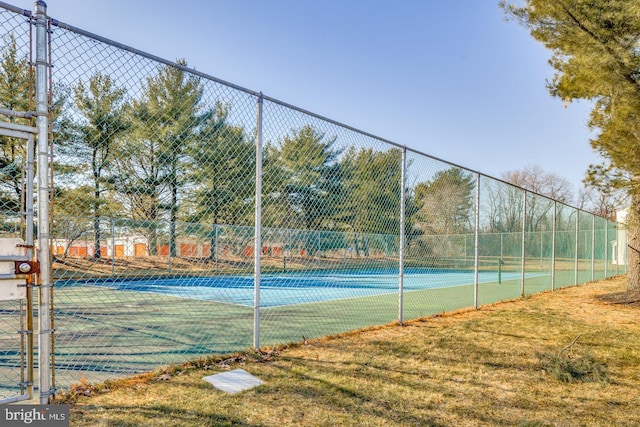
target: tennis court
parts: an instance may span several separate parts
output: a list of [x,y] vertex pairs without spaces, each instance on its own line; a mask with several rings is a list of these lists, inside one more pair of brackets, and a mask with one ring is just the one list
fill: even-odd
[[[366,271],[313,272],[282,274],[263,274],[260,280],[260,306],[267,308],[388,294],[398,293],[398,270]],[[93,286],[122,291],[143,292],[204,301],[210,301],[251,307],[254,303],[254,277],[250,275],[231,276],[183,277],[162,278],[100,279],[58,282],[55,287]],[[474,283],[473,271],[427,270],[406,270],[404,284],[404,292],[469,285]],[[480,284],[498,282],[498,272],[479,272],[478,280]],[[502,281],[516,280],[522,276],[519,272],[502,273]]]

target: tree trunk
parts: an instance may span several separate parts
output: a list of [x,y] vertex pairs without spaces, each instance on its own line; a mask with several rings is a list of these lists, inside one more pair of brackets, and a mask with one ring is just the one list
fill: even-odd
[[173,184],[171,190],[171,197],[170,220],[169,238],[170,256],[173,257],[177,257],[177,248],[176,225],[177,220],[178,200],[178,190],[177,185]]
[[94,236],[94,250],[93,256],[96,260],[101,258],[101,240],[100,219],[100,215],[99,211],[100,207],[100,203],[99,199],[100,195],[100,188],[99,183],[96,183],[95,188],[94,195],[95,199],[94,204],[94,216],[93,220]]
[[93,223],[94,231],[94,249],[93,258],[97,259],[101,259],[101,240],[100,219],[100,215],[94,215],[94,225]]
[[627,249],[627,290],[640,290],[640,194],[634,193],[631,199],[631,204],[629,209],[627,233],[628,246]]
[[[218,225],[218,205],[217,201],[214,201],[213,224],[213,234],[210,240],[210,253],[208,258],[210,261],[216,259],[217,251],[217,241],[218,233],[217,229]],[[214,184],[214,193],[215,195],[217,190]]]
[[156,221],[157,217],[157,206],[153,206],[150,213],[148,214],[148,218],[146,222],[148,223],[148,239],[149,255],[154,256],[158,255],[158,234],[157,229],[158,225]]

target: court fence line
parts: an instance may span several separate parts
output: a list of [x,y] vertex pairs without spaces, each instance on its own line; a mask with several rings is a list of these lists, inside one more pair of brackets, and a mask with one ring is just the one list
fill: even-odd
[[[29,227],[37,230],[39,260],[38,325],[39,399],[45,404],[56,390],[68,388],[83,375],[94,382],[214,353],[227,353],[274,345],[432,315],[440,312],[482,305],[604,278],[626,272],[626,233],[618,223],[311,112],[189,68],[185,61],[169,61],[47,17],[45,2],[37,2],[34,13],[0,2],[0,25],[3,36],[0,72],[25,90],[0,82],[0,107],[36,105],[38,180],[23,178],[29,152],[15,138],[0,135],[0,161],[8,166],[0,170],[0,231],[4,237],[23,237]],[[0,400],[21,390],[28,351],[25,340],[2,331],[2,349],[13,354],[0,369]],[[33,301],[0,301],[0,322],[3,331],[17,330]],[[416,286],[416,282],[454,271],[473,271],[473,283],[454,287]],[[397,295],[367,292],[380,274],[397,274]],[[300,274],[326,277],[323,286],[337,295],[328,301],[313,297],[319,287],[305,287]],[[253,277],[253,301],[250,307],[231,303],[241,297],[239,288],[247,277]],[[266,307],[260,303],[262,292],[272,292],[291,304]],[[211,300],[206,278],[213,276],[227,278]],[[352,291],[330,277],[359,271],[367,274],[353,274]],[[262,289],[261,280],[268,272],[270,279],[296,284]],[[36,221],[21,206],[30,206],[34,185],[37,190]],[[33,125],[30,114],[13,114],[11,123]],[[149,292],[126,286],[132,279],[146,279]],[[171,277],[173,289],[156,292]],[[30,35],[34,26],[37,33],[35,47]]]

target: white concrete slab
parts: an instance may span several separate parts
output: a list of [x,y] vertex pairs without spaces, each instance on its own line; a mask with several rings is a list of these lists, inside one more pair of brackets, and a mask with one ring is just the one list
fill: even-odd
[[250,389],[263,384],[265,382],[241,369],[236,369],[231,371],[204,377],[203,378],[204,380],[210,383],[217,389],[230,394],[235,394]]

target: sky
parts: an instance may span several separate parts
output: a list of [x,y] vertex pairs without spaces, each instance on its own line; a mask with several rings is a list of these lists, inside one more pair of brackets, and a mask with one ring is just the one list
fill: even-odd
[[[547,62],[551,54],[515,22],[506,22],[496,0],[200,0],[165,1],[159,0],[48,0],[48,15],[58,20],[169,60],[184,58],[191,67],[208,74],[416,150],[498,179],[505,173],[536,165],[569,181],[577,193],[589,164],[599,162],[588,141],[594,135],[587,126],[591,105],[587,102],[565,103],[550,96],[544,84],[554,76]],[[33,1],[9,0],[12,5],[33,10]]]

